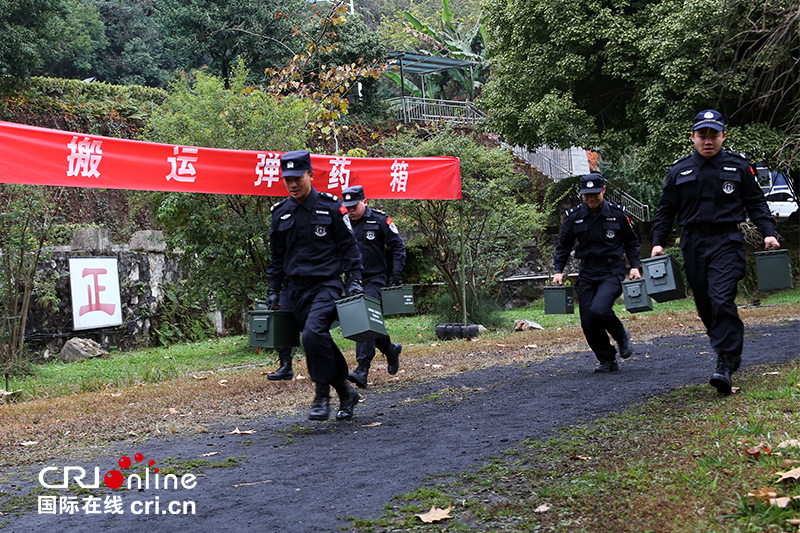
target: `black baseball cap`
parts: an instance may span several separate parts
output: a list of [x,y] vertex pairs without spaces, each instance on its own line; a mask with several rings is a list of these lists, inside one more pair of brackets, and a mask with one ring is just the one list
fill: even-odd
[[580,194],[600,193],[605,185],[604,177],[598,173],[586,174],[580,178]]
[[312,170],[309,150],[298,150],[284,153],[281,157],[280,161],[281,163],[282,177],[298,177],[303,175],[308,170]]
[[343,201],[343,205],[346,207],[352,207],[365,198],[363,186],[358,185],[347,187],[342,189]]
[[694,119],[692,128],[694,132],[699,129],[708,127],[717,131],[725,131],[725,121],[721,113],[715,110],[709,109],[697,114]]

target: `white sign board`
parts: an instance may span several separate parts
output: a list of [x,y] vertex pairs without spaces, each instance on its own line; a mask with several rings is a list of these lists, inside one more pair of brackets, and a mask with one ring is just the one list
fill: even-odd
[[99,257],[78,257],[69,259],[73,320],[74,330],[97,328],[122,324],[121,302],[117,262],[117,258]]

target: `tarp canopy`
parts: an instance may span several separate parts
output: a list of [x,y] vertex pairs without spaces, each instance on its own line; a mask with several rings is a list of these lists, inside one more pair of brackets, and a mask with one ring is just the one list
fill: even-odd
[[[100,188],[273,196],[288,196],[280,174],[280,151],[264,150],[257,151],[220,149],[152,143],[69,132],[0,121],[0,155],[3,165],[0,175],[0,183],[9,183]],[[461,199],[460,164],[456,157],[364,158],[311,154],[315,189],[340,196],[342,187],[364,185],[367,197],[387,199]]]
[[405,73],[426,75],[457,68],[464,68],[469,69],[470,67],[479,64],[476,62],[452,58],[440,57],[402,52],[394,52],[389,55],[390,62],[389,63],[391,69],[394,64],[401,66]]

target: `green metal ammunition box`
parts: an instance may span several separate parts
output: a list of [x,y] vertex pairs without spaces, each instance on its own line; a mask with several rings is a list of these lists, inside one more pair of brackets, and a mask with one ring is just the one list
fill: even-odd
[[545,314],[574,314],[574,307],[573,286],[549,286],[544,288],[545,302]]
[[756,267],[758,282],[758,289],[763,291],[792,288],[791,263],[788,249],[780,249],[771,251],[755,252]]
[[335,301],[343,337],[360,342],[381,337],[387,334],[384,323],[380,302],[376,299],[362,294]]
[[648,311],[653,310],[652,301],[647,292],[646,284],[644,279],[634,279],[622,281],[622,289],[626,310],[633,313]]
[[641,263],[648,296],[657,302],[664,302],[686,297],[686,291],[679,263],[670,254],[660,256],[642,259]]
[[415,309],[413,295],[413,290],[412,286],[397,286],[385,287],[381,289],[382,308],[384,316],[403,314],[411,314],[415,313]]
[[249,312],[249,346],[254,347],[295,347],[300,345],[300,337],[293,311],[268,310],[263,302],[256,302],[257,309]]

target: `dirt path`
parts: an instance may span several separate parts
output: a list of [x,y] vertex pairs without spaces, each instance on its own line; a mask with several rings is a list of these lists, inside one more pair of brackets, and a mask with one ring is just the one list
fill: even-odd
[[[526,438],[546,438],[553,430],[570,424],[583,423],[686,385],[706,383],[715,364],[705,334],[659,337],[637,347],[635,356],[620,364],[621,372],[603,375],[592,374],[594,360],[588,352],[569,354],[542,362],[493,367],[385,392],[366,390],[352,422],[309,423],[305,412],[287,418],[241,421],[238,428],[258,431],[254,434],[229,435],[235,425],[214,428],[205,435],[150,441],[126,452],[132,458],[136,452],[165,464],[172,460],[186,461],[216,452],[206,460],[230,465],[222,468],[196,468],[197,482],[192,489],[164,490],[149,489],[111,491],[106,488],[89,492],[120,496],[124,515],[106,513],[102,501],[96,513],[87,513],[82,504],[74,514],[38,514],[36,507],[23,516],[12,518],[2,531],[20,532],[58,530],[69,532],[122,531],[126,533],[191,531],[280,532],[284,533],[335,532],[350,524],[349,518],[374,519],[382,514],[384,505],[395,496],[445,476],[475,468]],[[785,361],[800,356],[800,322],[794,320],[778,325],[747,326],[742,372],[760,364]],[[196,515],[168,514],[171,502],[194,502]],[[101,475],[115,467],[119,456],[97,457]],[[708,386],[708,401],[725,401]],[[66,492],[45,488],[44,496],[62,495]],[[158,514],[153,502],[146,515],[143,501],[155,502],[158,497]],[[35,465],[32,475],[35,479],[43,465]]]

